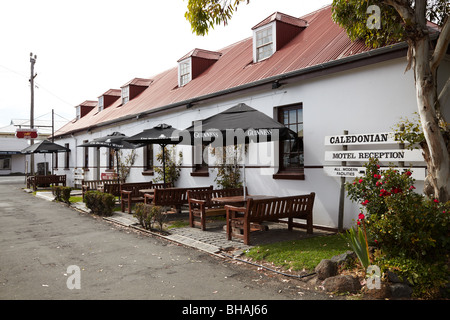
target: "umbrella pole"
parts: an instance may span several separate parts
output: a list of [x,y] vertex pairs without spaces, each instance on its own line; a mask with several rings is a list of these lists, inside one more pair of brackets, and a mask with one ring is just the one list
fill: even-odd
[[165,186],[166,180],[165,163],[165,146],[167,145],[161,145],[162,147],[162,152],[163,168],[163,176],[164,188]]
[[116,154],[117,170],[117,182],[120,183],[119,165],[119,160],[118,149],[114,149],[114,150]]

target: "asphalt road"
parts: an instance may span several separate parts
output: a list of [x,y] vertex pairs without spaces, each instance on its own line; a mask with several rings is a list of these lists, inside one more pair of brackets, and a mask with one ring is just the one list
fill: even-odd
[[23,191],[23,177],[11,178],[1,177],[0,185],[0,299],[7,300],[25,299],[52,300],[68,300],[77,299],[96,300],[101,299],[140,300],[276,300],[329,299],[328,295],[302,289],[303,282],[263,272],[252,266],[238,264],[192,249],[121,227],[101,219],[74,210],[62,204],[46,201]]

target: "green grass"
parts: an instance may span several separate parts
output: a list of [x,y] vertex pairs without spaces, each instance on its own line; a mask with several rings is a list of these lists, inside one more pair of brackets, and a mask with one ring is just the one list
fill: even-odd
[[69,201],[70,203],[83,202],[82,197],[83,196],[71,196],[69,199]]
[[268,262],[287,269],[298,270],[313,270],[318,263],[323,259],[329,259],[334,256],[345,252],[350,249],[344,239],[338,234],[336,235],[314,237],[295,241],[288,241],[254,247],[247,252],[246,256],[258,261]]

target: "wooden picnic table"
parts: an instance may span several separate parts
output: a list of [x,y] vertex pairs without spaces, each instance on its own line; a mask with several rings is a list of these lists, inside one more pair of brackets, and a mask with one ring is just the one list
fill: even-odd
[[257,199],[264,199],[273,198],[277,196],[257,195],[248,195],[245,197],[242,195],[238,195],[240,196],[236,196],[220,197],[212,198],[211,201],[224,205],[243,206],[245,206],[246,203],[248,198]]
[[[240,207],[245,207],[248,198],[257,199],[265,199],[276,198],[276,196],[258,195],[248,195],[244,197],[243,195],[241,196],[236,196],[222,197],[212,198],[211,201],[224,205],[230,205]],[[252,231],[267,231],[268,227],[263,225],[260,223],[256,222],[254,223],[252,222],[250,227]]]

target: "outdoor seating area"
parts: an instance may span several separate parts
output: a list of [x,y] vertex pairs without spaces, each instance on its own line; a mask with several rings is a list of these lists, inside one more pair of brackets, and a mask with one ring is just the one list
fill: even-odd
[[35,192],[36,191],[38,187],[47,187],[51,185],[59,185],[66,186],[66,175],[33,175],[26,178],[27,187],[28,189],[32,188]]
[[[230,240],[234,237],[243,238],[245,244],[249,244],[250,240],[251,224],[254,223],[258,224],[265,221],[280,222],[288,222],[288,230],[292,230],[293,227],[304,227],[304,225],[294,223],[293,219],[296,218],[306,219],[306,225],[307,233],[312,234],[313,230],[313,208],[315,193],[313,192],[308,195],[304,195],[255,199],[249,196],[245,206],[241,207],[226,205],[227,238]],[[243,229],[243,234],[232,232],[236,229]],[[283,220],[285,217],[287,221]]]
[[206,219],[210,217],[219,216],[226,216],[226,211],[223,204],[217,201],[213,201],[212,199],[217,198],[239,196],[243,196],[244,192],[244,188],[228,188],[226,189],[217,189],[198,191],[194,191],[192,190],[188,191],[189,217],[189,223],[190,227],[199,226],[202,230],[206,230]]
[[155,189],[153,194],[148,193],[144,195],[145,200],[144,203],[153,205],[158,206],[164,206],[175,207],[177,212],[180,212],[182,205],[188,205],[188,192],[198,192],[202,191],[213,190],[213,185],[205,187],[177,188]]
[[82,180],[82,185],[81,187],[82,191],[82,195],[83,199],[86,192],[92,190],[98,190],[102,188],[103,188],[104,191],[104,186],[108,184],[116,184],[119,182],[116,180]]
[[152,194],[155,189],[168,188],[172,187],[172,183],[162,183],[144,182],[139,183],[124,183],[120,185],[120,197],[121,209],[124,213],[126,204],[128,213],[132,214],[132,204],[146,201],[145,200],[144,195],[147,193]]

